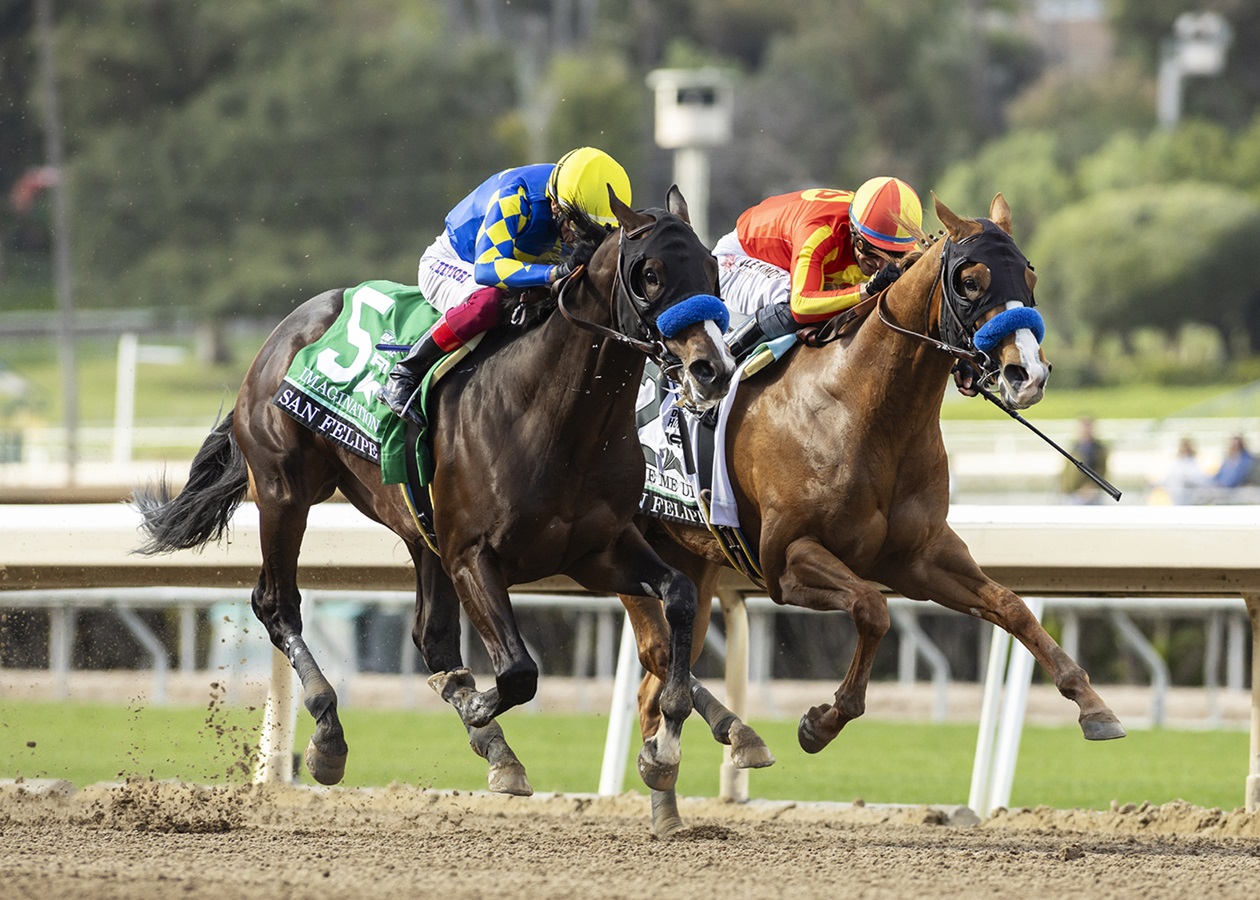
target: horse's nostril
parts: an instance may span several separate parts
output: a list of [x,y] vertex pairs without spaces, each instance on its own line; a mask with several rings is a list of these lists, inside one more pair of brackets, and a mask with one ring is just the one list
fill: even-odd
[[1004,367],[1003,376],[1005,381],[1014,387],[1022,386],[1028,379],[1028,375],[1027,371],[1023,366],[1015,365],[1008,365]]
[[716,376],[716,372],[712,364],[706,360],[699,360],[690,364],[689,371],[693,379],[700,384],[708,386],[714,382]]

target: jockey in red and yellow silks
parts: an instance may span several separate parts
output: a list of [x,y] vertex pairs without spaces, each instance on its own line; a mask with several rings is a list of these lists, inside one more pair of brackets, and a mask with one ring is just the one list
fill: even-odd
[[719,240],[713,251],[719,260],[722,298],[735,310],[754,317],[731,342],[736,353],[810,323],[824,320],[888,286],[901,272],[871,247],[876,248],[895,260],[914,246],[915,239],[908,226],[919,228],[923,213],[917,193],[900,179],[885,177],[868,180],[856,191],[817,188],[770,197],[740,215],[735,231]]
[[803,324],[824,319],[860,301],[860,284],[868,280],[859,267],[850,234],[848,213],[853,194],[850,190],[813,189],[771,197],[739,216],[735,233],[739,243],[749,256],[769,263],[788,272],[790,279],[790,306],[795,319]]

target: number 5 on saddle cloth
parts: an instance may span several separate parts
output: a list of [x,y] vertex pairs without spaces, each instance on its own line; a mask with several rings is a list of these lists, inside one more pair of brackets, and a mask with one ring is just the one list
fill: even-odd
[[[305,427],[381,467],[383,484],[408,483],[408,464],[419,473],[422,487],[432,474],[427,442],[422,435],[408,443],[405,424],[377,396],[394,364],[394,353],[386,349],[395,345],[406,349],[427,332],[441,314],[425,300],[417,287],[388,281],[369,281],[345,291],[341,313],[321,338],[298,352],[272,402]],[[435,366],[423,384],[420,402],[424,404],[432,377],[450,367],[451,357],[463,355],[476,344],[474,340]]]

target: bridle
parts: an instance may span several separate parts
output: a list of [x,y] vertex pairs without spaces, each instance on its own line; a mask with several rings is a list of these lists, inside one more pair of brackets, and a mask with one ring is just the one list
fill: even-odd
[[[574,281],[585,275],[586,266],[581,266],[565,276],[557,293],[557,307],[567,320],[578,327],[603,337],[624,344],[645,355],[658,364],[666,377],[676,381],[683,361],[666,347],[663,336],[652,338],[652,334],[661,335],[658,325],[644,317],[651,305],[645,296],[634,287],[634,274],[646,255],[646,251],[638,248],[627,249],[627,241],[633,241],[655,228],[658,223],[653,220],[633,229],[620,228],[618,232],[618,254],[612,290],[608,297],[610,319],[616,327],[610,327],[582,318],[566,306],[566,296]],[[630,335],[620,323],[619,309],[627,306],[633,311],[638,331],[648,335],[649,341]],[[618,304],[619,299],[625,299],[625,304]]]
[[[938,280],[933,290],[934,299],[939,294],[939,320],[940,340],[931,336],[930,312],[933,304],[928,303],[923,333],[903,327],[892,321],[886,307],[886,290],[875,299],[879,320],[890,329],[941,350],[976,368],[980,384],[990,384],[997,376],[1000,366],[988,353],[976,347],[976,324],[985,314],[1016,299],[1028,309],[1035,307],[1035,301],[1024,280],[1015,276],[1016,270],[1021,276],[1031,265],[1007,234],[987,219],[979,219],[983,230],[956,242],[947,236],[944,240]],[[969,299],[958,289],[958,273],[965,265],[982,262],[990,271],[991,280],[988,290],[975,301]]]

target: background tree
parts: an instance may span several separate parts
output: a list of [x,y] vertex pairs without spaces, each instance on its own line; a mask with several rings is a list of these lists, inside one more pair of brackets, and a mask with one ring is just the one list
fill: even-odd
[[[93,98],[79,98],[73,121],[81,128],[73,174],[77,216],[76,265],[86,285],[85,306],[179,306],[181,297],[194,299],[194,308],[220,316],[231,313],[278,313],[328,287],[379,277],[411,281],[417,256],[440,229],[445,211],[479,178],[520,158],[520,148],[504,143],[499,125],[513,108],[511,64],[477,39],[454,46],[444,41],[440,19],[384,9],[365,19],[356,3],[308,0],[280,5],[261,2],[202,7],[197,27],[162,31],[163,17],[126,17],[118,7],[151,8],[155,3],[133,1],[88,9],[63,21],[61,39],[83,49],[75,56],[81,79],[97,82]],[[135,83],[168,83],[148,65],[116,66],[110,33],[131,28],[131,43],[161,45],[165,58],[197,57],[196,43],[229,46],[207,70],[205,76],[173,78],[168,95],[152,97],[107,125],[114,95],[128,95]]]
[[1041,271],[1038,291],[1056,299],[1075,321],[1085,326],[1090,341],[1109,334],[1128,342],[1137,330],[1150,327],[1173,339],[1186,323],[1199,322],[1218,331],[1226,355],[1240,355],[1260,346],[1246,346],[1245,331],[1255,303],[1256,284],[1260,284],[1260,259],[1253,249],[1260,244],[1260,202],[1221,185],[1187,181],[1164,185],[1158,191],[1143,187],[1099,193],[1065,208],[1047,220],[1028,249],[1032,257],[1059,261]]

